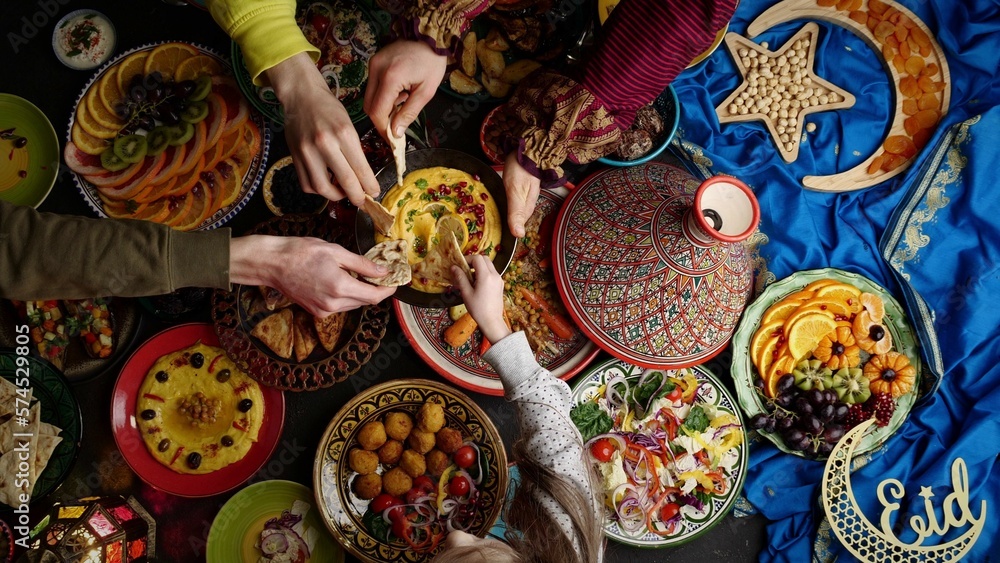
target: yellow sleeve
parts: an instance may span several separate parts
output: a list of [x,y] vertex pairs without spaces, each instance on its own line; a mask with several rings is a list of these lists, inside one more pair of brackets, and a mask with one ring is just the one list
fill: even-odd
[[264,71],[301,52],[307,52],[314,61],[318,60],[321,51],[308,42],[295,21],[296,0],[208,0],[207,4],[212,17],[241,48],[246,65],[255,84],[259,86],[264,83]]

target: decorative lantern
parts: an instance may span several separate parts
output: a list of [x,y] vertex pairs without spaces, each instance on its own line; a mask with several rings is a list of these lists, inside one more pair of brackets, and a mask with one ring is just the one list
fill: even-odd
[[[44,518],[34,530],[32,536],[35,540],[32,552],[47,551],[60,557],[60,561],[87,563],[143,563],[150,560],[155,554],[155,521],[133,496],[126,500],[120,497],[90,497],[71,502],[54,505],[49,515]],[[27,560],[34,560],[30,551]]]

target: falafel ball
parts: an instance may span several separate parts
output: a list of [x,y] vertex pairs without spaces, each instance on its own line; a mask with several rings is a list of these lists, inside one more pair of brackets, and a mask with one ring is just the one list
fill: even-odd
[[404,494],[412,488],[412,479],[401,467],[396,467],[386,472],[382,478],[382,484],[386,493],[395,496],[400,496]]
[[410,415],[405,412],[397,411],[386,414],[384,424],[386,433],[389,438],[401,441],[406,439],[414,425],[413,421]]
[[374,473],[378,469],[379,458],[377,454],[373,452],[356,448],[352,448],[348,454],[348,461],[350,469],[362,475]]
[[636,113],[632,128],[644,130],[648,132],[653,139],[662,133],[664,129],[664,122],[659,112],[653,107],[648,105],[640,108]]
[[426,464],[424,456],[414,450],[405,450],[402,454],[399,465],[408,475],[415,478],[426,473]]
[[435,434],[433,433],[424,431],[419,428],[414,428],[411,432],[408,438],[408,443],[411,448],[421,454],[425,454],[435,447]]
[[427,400],[422,406],[417,415],[417,422],[420,429],[426,432],[435,433],[439,431],[444,425],[445,421],[443,407],[439,404]]
[[395,465],[399,462],[403,449],[403,445],[401,441],[394,439],[389,439],[378,451],[378,458],[381,463],[388,465]]
[[455,452],[462,445],[463,441],[461,432],[452,428],[444,427],[439,430],[436,434],[436,447],[444,453],[451,454]]
[[371,421],[362,426],[358,434],[357,441],[362,448],[369,451],[373,451],[378,449],[386,442],[387,438],[384,426],[381,421]]
[[371,474],[359,475],[353,480],[352,487],[355,495],[364,500],[370,500],[379,495],[382,491],[382,477],[376,473],[369,473]]
[[425,455],[425,463],[427,472],[434,476],[439,476],[448,468],[451,463],[449,455],[438,449],[433,449]]

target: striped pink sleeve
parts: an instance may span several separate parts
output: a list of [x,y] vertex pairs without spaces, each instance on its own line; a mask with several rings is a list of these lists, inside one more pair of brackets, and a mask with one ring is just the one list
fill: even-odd
[[630,126],[638,109],[654,100],[694,58],[710,46],[717,32],[726,25],[734,13],[738,0],[624,0],[613,11],[605,26],[594,56],[588,61],[580,83],[590,91],[611,111],[618,126],[624,130]]

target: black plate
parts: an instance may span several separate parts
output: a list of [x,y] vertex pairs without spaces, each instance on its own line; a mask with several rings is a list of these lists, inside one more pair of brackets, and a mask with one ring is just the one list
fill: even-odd
[[[493,197],[499,211],[501,233],[500,248],[493,261],[495,268],[502,274],[510,264],[517,240],[511,233],[507,224],[508,209],[505,189],[501,177],[491,166],[472,156],[456,150],[434,148],[409,152],[406,156],[407,171],[440,166],[461,170],[470,174],[477,175]],[[409,286],[401,286],[393,296],[404,303],[419,307],[448,307],[463,303],[461,295],[456,291],[448,291],[444,293],[429,293],[416,290]],[[356,223],[356,236],[360,255],[364,254],[375,245],[375,230],[371,219],[366,213],[358,212]],[[380,186],[379,201],[396,184],[397,178],[394,160],[375,174]]]

